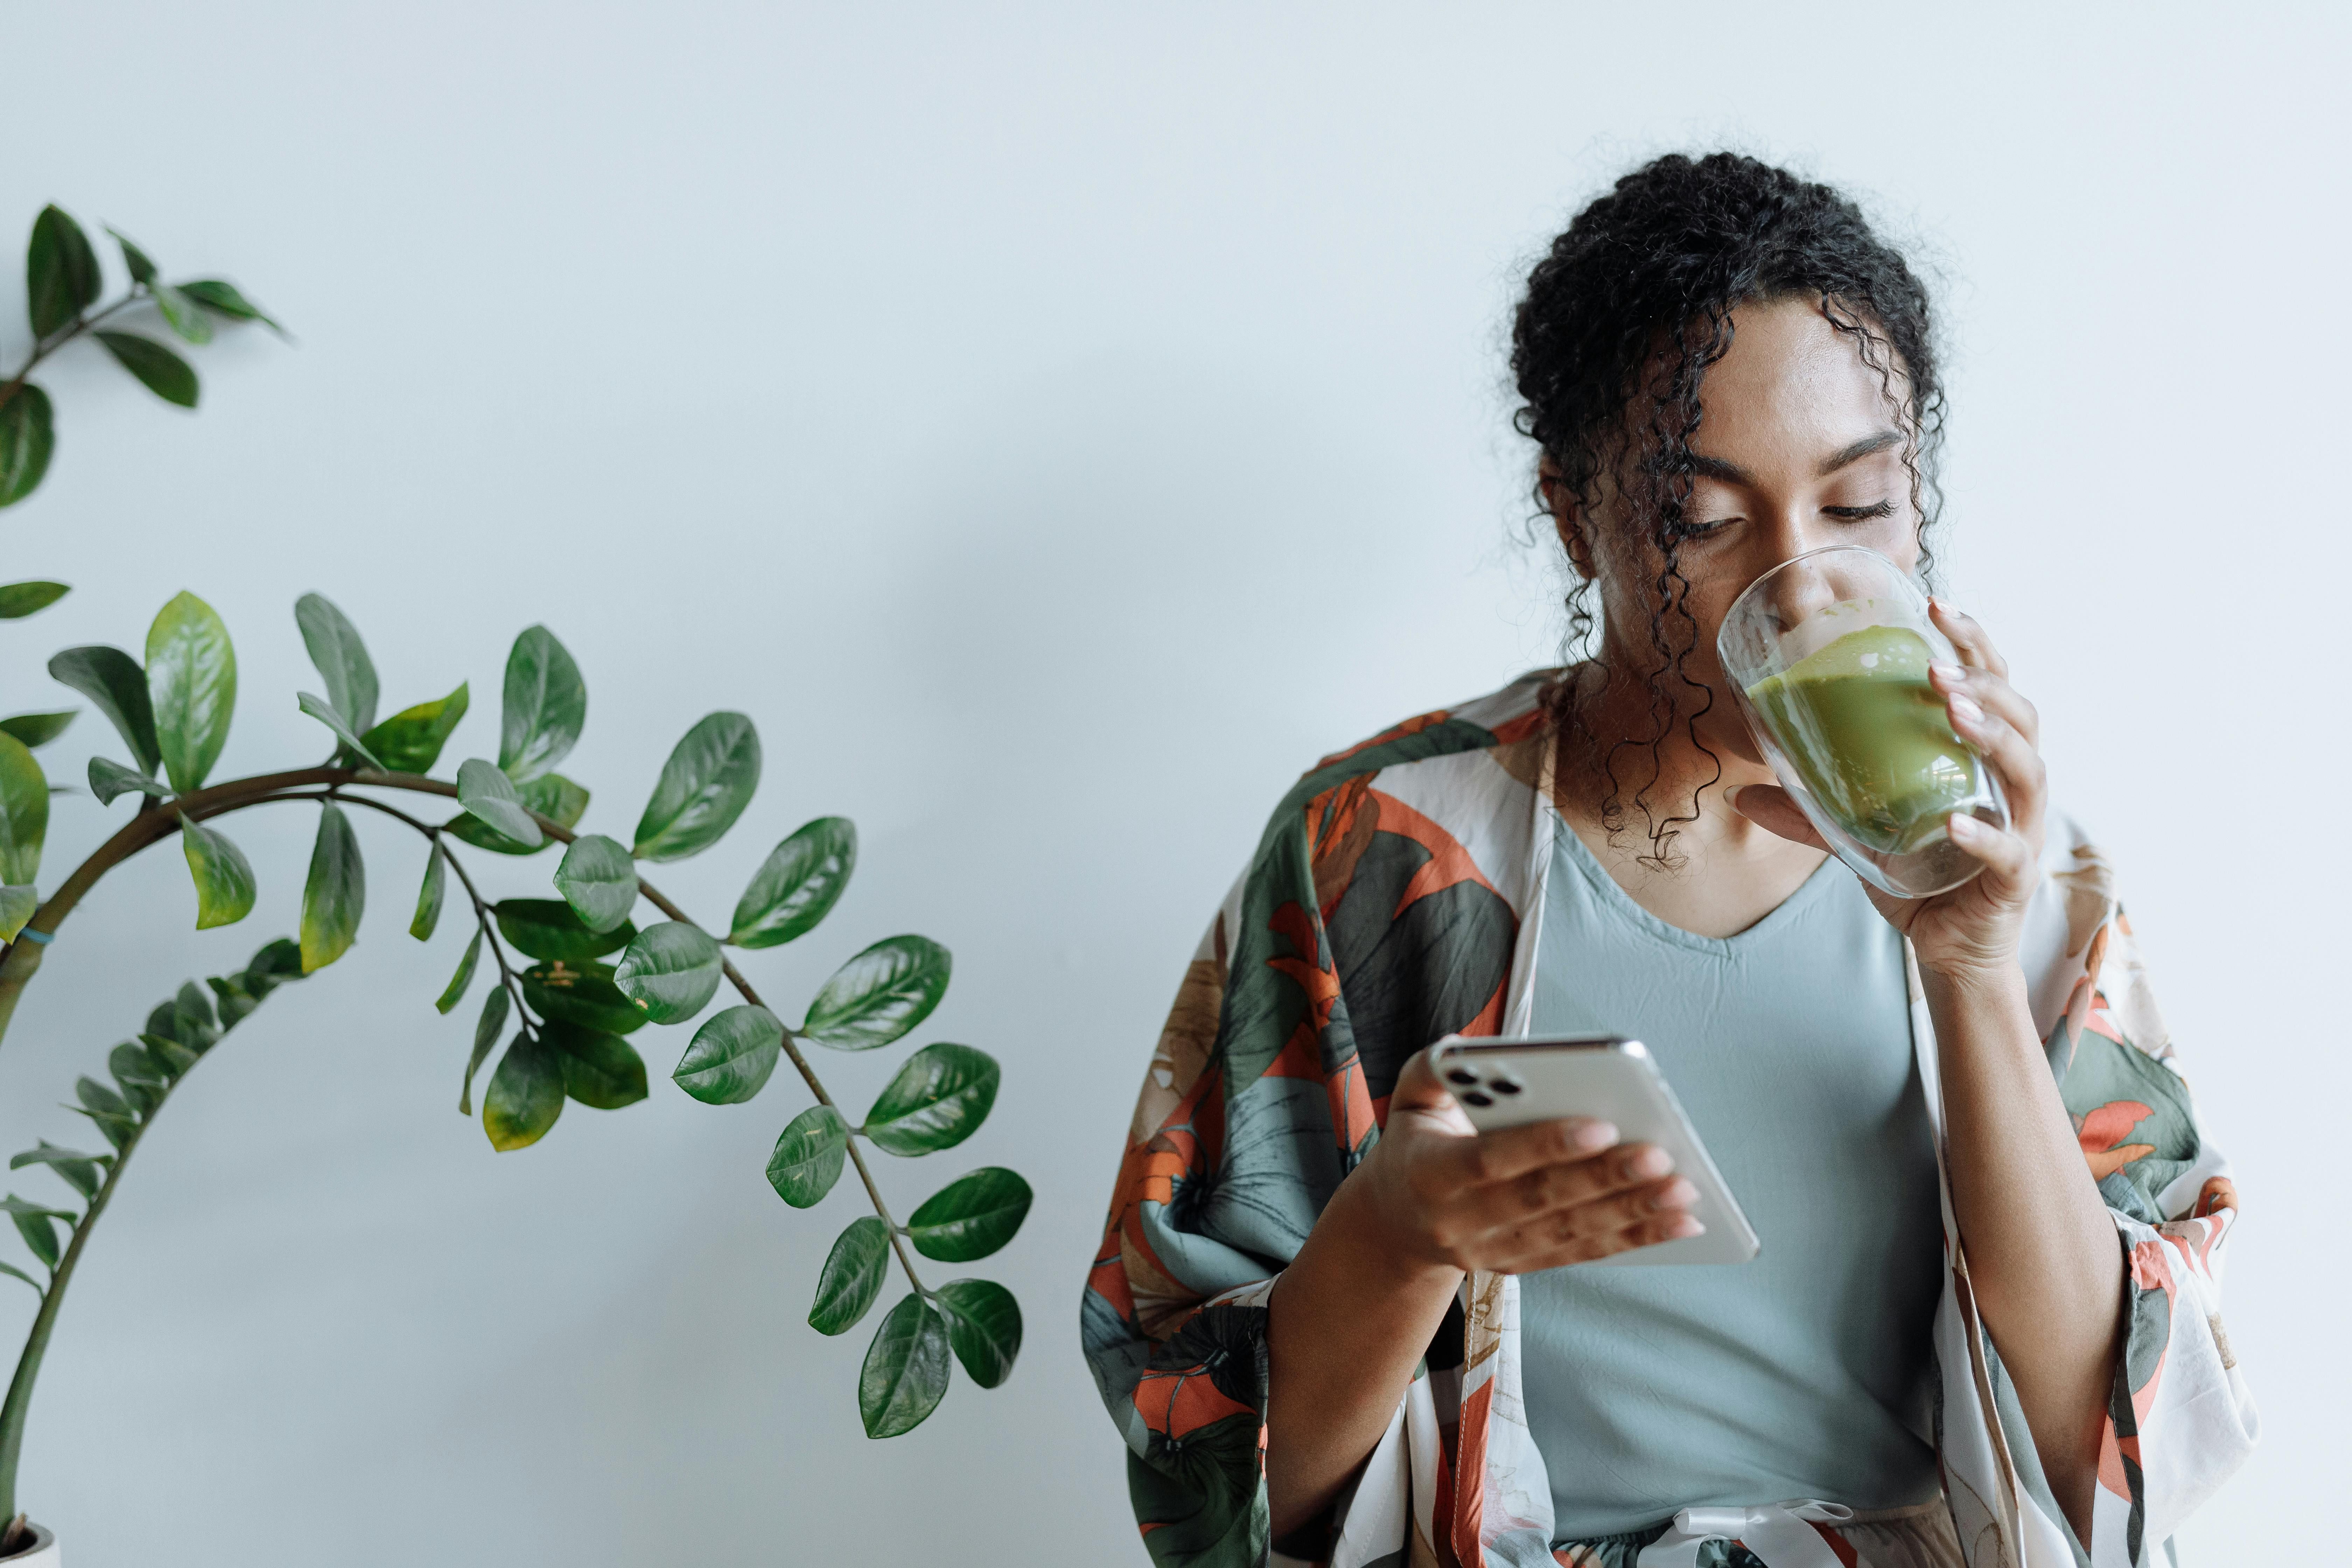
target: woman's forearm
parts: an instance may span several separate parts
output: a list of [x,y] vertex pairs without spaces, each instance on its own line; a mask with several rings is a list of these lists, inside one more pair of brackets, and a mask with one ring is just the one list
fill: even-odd
[[2087,1542],[2102,1426],[2120,1330],[2122,1261],[2116,1231],[2089,1172],[2032,1023],[2022,975],[2012,967],[2000,975],[1956,979],[1927,972],[1922,977],[1938,1045],[1953,1201],[1979,1310],[2008,1367],[2053,1496]]
[[1320,1515],[1376,1447],[1463,1278],[1460,1270],[1402,1258],[1378,1240],[1360,1184],[1343,1182],[1295,1260],[1276,1281],[1269,1303],[1265,1474],[1272,1531],[1277,1542]]

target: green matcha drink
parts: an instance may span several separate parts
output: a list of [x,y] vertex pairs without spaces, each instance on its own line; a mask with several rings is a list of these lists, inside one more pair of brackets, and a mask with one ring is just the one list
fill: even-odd
[[1748,699],[1822,809],[1834,816],[1866,847],[1887,853],[1906,854],[1939,833],[1948,814],[1979,792],[1979,762],[1950,729],[1944,700],[1928,683],[1929,644],[1916,631],[1879,624],[1841,636],[1780,673],[1766,677],[1745,689]]

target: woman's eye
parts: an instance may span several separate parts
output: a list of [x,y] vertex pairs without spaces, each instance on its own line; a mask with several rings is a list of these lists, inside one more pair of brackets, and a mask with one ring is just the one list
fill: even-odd
[[1824,515],[1843,521],[1862,521],[1887,517],[1893,514],[1895,508],[1892,500],[1884,500],[1868,506],[1826,506],[1822,509]]

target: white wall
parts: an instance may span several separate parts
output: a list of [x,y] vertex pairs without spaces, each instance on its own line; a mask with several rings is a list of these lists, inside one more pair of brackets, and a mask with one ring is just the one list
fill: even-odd
[[[68,642],[137,643],[154,607],[184,585],[217,605],[238,636],[245,694],[223,776],[316,754],[290,601],[321,588],[361,624],[399,704],[472,680],[478,706],[450,756],[492,750],[499,668],[515,631],[545,619],[589,674],[591,826],[625,831],[674,736],[713,707],[753,713],[769,754],[764,793],[728,844],[666,875],[689,909],[723,912],[769,843],[820,811],[860,820],[865,869],[825,929],[750,966],[793,1005],[865,941],[920,929],[954,947],[960,978],[928,1037],[979,1043],[1006,1063],[1001,1110],[964,1151],[883,1173],[902,1203],[971,1163],[1015,1163],[1040,1194],[1029,1227],[992,1267],[1022,1293],[1031,1337],[1015,1378],[885,1447],[861,1437],[852,1391],[866,1333],[824,1342],[800,1322],[847,1191],[811,1216],[784,1210],[759,1173],[797,1089],[718,1112],[669,1089],[617,1116],[573,1110],[541,1147],[497,1158],[452,1108],[467,1028],[429,1008],[460,942],[454,921],[428,951],[402,934],[418,852],[365,822],[376,906],[351,957],[270,1005],[187,1085],[146,1145],[74,1289],[33,1416],[23,1496],[68,1536],[75,1563],[1138,1562],[1117,1447],[1075,1350],[1075,1303],[1149,1044],[1198,930],[1287,777],[1322,750],[1540,662],[1555,642],[1549,564],[1514,547],[1528,454],[1508,432],[1498,343],[1515,276],[1583,196],[1654,151],[1731,142],[1866,192],[1941,272],[1953,351],[1952,579],[2042,706],[2060,784],[2113,848],[2214,1130],[2236,1150],[2246,1203],[2230,1328],[2264,1405],[2264,1453],[2188,1531],[2189,1562],[2277,1561],[2338,1474],[2345,1397],[2332,1112],[2352,1092],[2323,974],[2342,915],[2341,518],[2346,24],[2332,7],[1571,7],[841,5],[222,2],[6,7],[0,230],[16,235],[44,200],[126,228],[175,271],[226,269],[294,326],[297,348],[246,332],[205,352],[205,408],[183,417],[84,352],[52,375],[63,439],[47,490],[0,519],[6,576],[60,575],[75,596],[0,636],[5,710],[54,704],[40,661]],[[309,821],[241,822],[266,892],[246,926],[201,935],[170,847],[111,878],[67,928],[0,1054],[0,1146],[84,1136],[55,1101],[182,976],[222,970],[294,921]],[[59,805],[53,880],[121,811]],[[822,1064],[853,1105],[882,1083],[898,1052]],[[89,715],[48,756],[68,775],[110,739]],[[688,1031],[646,1032],[659,1075]]]

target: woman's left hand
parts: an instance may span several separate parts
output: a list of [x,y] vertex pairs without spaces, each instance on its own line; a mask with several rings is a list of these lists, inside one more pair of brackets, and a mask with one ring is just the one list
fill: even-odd
[[[1986,868],[1959,888],[1927,899],[1899,900],[1865,884],[1866,892],[1882,914],[1911,941],[1922,969],[1952,979],[1998,978],[2014,973],[2023,913],[2039,883],[2046,808],[2046,771],[2038,752],[2038,713],[2009,683],[2007,663],[1976,621],[1937,598],[1930,613],[1959,655],[1959,665],[1931,664],[1930,682],[1944,696],[1955,733],[1982,755],[2000,779],[2009,807],[2011,826],[2003,832],[1960,812],[1949,819],[1953,842]],[[1828,848],[1785,791],[1770,784],[1741,788],[1734,803],[1739,812],[1782,837]]]

